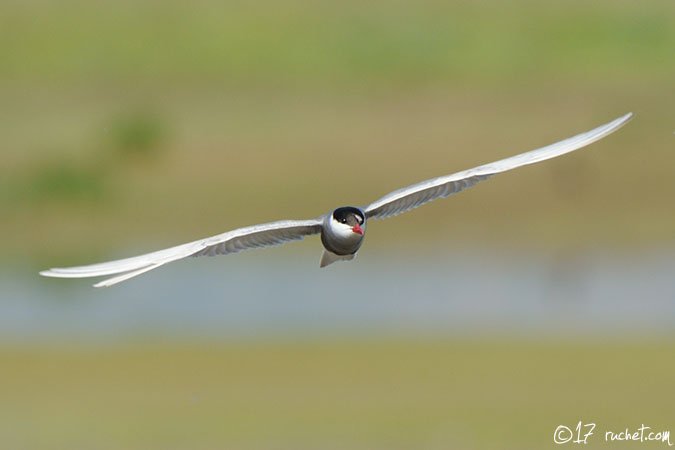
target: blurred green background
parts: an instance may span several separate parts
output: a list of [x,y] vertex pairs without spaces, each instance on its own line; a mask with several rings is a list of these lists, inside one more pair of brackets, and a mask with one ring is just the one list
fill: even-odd
[[[337,205],[366,203],[395,188],[529,150],[595,127],[632,110],[637,117],[618,133],[577,154],[546,164],[506,174],[461,195],[373,227],[364,250],[385,258],[477,248],[510,254],[603,252],[639,262],[644,253],[674,254],[675,4],[672,0],[651,1],[377,2],[280,1],[236,2],[3,0],[0,4],[0,133],[3,137],[0,185],[2,268],[11,276],[55,265],[76,264],[159,248],[265,220],[314,217]],[[7,448],[205,448],[269,449],[536,448],[551,445],[554,427],[594,418],[608,429],[649,425],[675,428],[671,390],[675,344],[668,333],[640,341],[582,338],[562,342],[497,336],[476,341],[450,337],[355,337],[344,335],[311,343],[300,340],[127,342],[98,349],[71,342],[51,343],[0,342],[0,444]],[[320,251],[315,243],[287,250],[286,257],[300,255],[312,272]],[[55,289],[58,280],[30,280]],[[220,296],[204,285],[201,296]]]

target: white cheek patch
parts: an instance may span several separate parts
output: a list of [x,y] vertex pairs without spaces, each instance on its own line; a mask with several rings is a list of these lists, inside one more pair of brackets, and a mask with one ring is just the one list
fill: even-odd
[[335,220],[332,220],[332,227],[331,227],[335,234],[342,237],[350,237],[354,234],[353,227],[349,225],[339,222]]

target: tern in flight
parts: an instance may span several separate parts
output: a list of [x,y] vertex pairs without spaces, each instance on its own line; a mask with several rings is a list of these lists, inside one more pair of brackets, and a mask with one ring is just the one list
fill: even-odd
[[541,148],[467,170],[427,180],[391,192],[365,206],[349,206],[339,207],[322,216],[307,220],[284,220],[240,228],[214,236],[135,257],[84,266],[65,268],[53,268],[39,273],[48,277],[75,278],[114,276],[94,285],[96,287],[108,287],[177,260],[189,257],[225,255],[249,249],[273,246],[296,240],[300,240],[309,235],[320,234],[324,249],[320,262],[320,268],[339,260],[352,260],[362,245],[368,220],[388,218],[409,211],[434,200],[455,194],[495,175],[519,167],[544,161],[582,148],[616,131],[631,119],[633,113],[629,113],[608,123],[591,130]]

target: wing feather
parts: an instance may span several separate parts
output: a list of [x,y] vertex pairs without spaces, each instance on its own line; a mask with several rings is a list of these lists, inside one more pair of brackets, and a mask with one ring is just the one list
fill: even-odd
[[424,181],[392,192],[363,208],[369,218],[380,219],[394,216],[411,210],[434,200],[447,197],[471,187],[479,182],[487,179],[496,174],[563,155],[586,146],[616,131],[632,118],[631,112],[608,123],[589,131],[538,149],[460,172]]
[[162,250],[134,257],[84,266],[65,268],[53,268],[39,273],[44,276],[67,278],[80,278],[113,275],[117,276],[95,284],[96,287],[105,287],[113,285],[154,269],[170,262],[188,257],[224,255],[250,249],[273,246],[296,240],[301,240],[306,236],[320,233],[322,220],[320,218],[309,220],[292,220],[280,221],[246,227],[230,231],[225,233]]

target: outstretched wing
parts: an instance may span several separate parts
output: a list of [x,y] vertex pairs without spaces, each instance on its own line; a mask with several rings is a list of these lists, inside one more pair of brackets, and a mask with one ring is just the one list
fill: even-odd
[[191,256],[209,256],[229,254],[249,249],[279,245],[290,241],[303,239],[307,235],[317,234],[321,232],[321,219],[298,221],[280,221],[246,227],[234,230],[218,235],[158,251],[134,257],[91,265],[67,268],[53,268],[39,273],[44,276],[67,278],[81,278],[114,275],[119,275],[95,284],[94,287],[107,287],[126,280],[151,270],[173,261]]
[[439,198],[444,198],[468,188],[496,174],[522,166],[532,164],[563,155],[586,146],[612,133],[621,127],[633,117],[631,112],[613,121],[589,131],[550,145],[528,152],[453,174],[424,181],[392,192],[363,208],[368,218],[380,219],[394,216],[411,210]]

